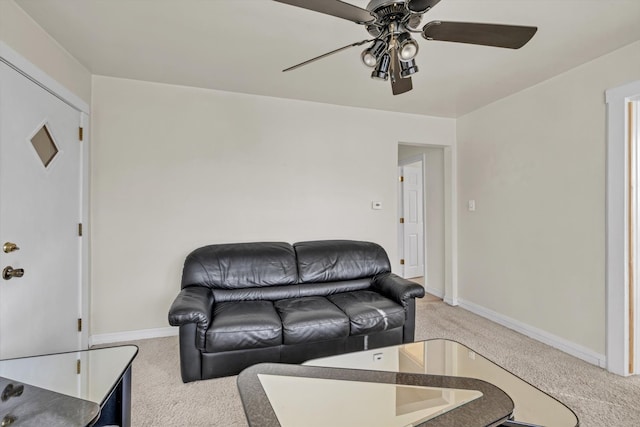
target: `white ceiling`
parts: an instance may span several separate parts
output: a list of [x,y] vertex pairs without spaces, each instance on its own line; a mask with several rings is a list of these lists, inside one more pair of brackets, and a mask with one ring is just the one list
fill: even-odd
[[[288,73],[281,73],[282,69],[345,45],[369,38],[364,27],[345,20],[268,0],[15,0],[19,5],[65,48],[94,74],[335,104],[446,117],[457,117],[640,39],[640,0],[443,0],[428,13],[423,21],[444,20],[538,26],[539,30],[530,43],[520,50],[431,41],[419,38],[420,49],[416,62],[421,71],[413,77],[414,91],[393,97],[389,83],[369,79],[371,70],[360,63],[360,48],[353,48]],[[348,0],[354,4],[365,8],[369,0]]]

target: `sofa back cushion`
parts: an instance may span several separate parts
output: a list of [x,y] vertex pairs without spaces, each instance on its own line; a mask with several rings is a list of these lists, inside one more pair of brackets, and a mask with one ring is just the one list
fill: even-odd
[[230,289],[257,288],[271,286],[296,284],[298,280],[294,249],[290,244],[281,242],[262,242],[258,243],[242,243],[210,245],[196,249],[187,256],[183,270],[182,287],[197,285],[204,286],[214,289]]
[[297,242],[293,246],[296,254],[298,269],[299,283],[310,283],[344,281],[370,277],[391,271],[390,263],[386,252],[380,245],[370,242],[343,240],[324,240],[318,241]]
[[362,279],[334,282],[313,283],[292,285],[247,288],[237,289],[212,289],[215,302],[243,301],[266,300],[273,301],[314,296],[327,296],[339,293],[370,289],[371,285],[371,278],[362,278]]

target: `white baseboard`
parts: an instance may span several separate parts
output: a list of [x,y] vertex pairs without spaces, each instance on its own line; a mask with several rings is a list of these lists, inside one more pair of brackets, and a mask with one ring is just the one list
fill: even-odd
[[481,306],[462,299],[458,299],[459,306],[482,317],[486,318],[508,328],[548,345],[558,349],[573,356],[602,368],[606,368],[606,356],[595,352],[587,348],[545,331],[534,327],[511,318]]
[[426,286],[428,287],[425,287],[425,291],[430,294],[440,298],[444,298],[444,291],[442,291],[442,290],[430,287]]
[[444,291],[440,289],[435,288],[426,286],[425,291],[430,294],[440,298],[447,304],[452,306],[456,306],[459,304],[458,303],[457,299],[449,298],[451,297],[446,296]]
[[456,299],[446,296],[444,296],[443,299],[443,301],[447,304],[451,306],[457,306],[459,305],[459,301],[456,297]]
[[90,335],[89,346],[121,342],[127,341],[174,336],[178,335],[179,328],[175,327],[166,327],[162,328],[146,329],[143,330],[129,331],[114,333]]

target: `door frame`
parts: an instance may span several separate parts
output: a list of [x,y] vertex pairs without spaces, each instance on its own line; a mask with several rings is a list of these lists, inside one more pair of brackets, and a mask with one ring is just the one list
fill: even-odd
[[[427,274],[427,261],[428,257],[427,248],[427,230],[425,202],[426,202],[425,191],[426,169],[426,153],[421,153],[398,161],[398,171],[405,166],[416,163],[420,163],[421,171],[422,189],[421,193],[422,207],[423,258],[424,282],[424,287],[427,288],[427,282],[426,278]],[[403,228],[400,224],[399,219],[403,214],[402,210],[404,201],[403,200],[403,187],[401,181],[398,184],[398,245],[398,254],[401,255],[400,258],[404,258],[406,254],[404,254],[404,241]],[[399,266],[399,267],[403,277],[405,272],[403,266]]]
[[[637,321],[637,297],[632,299],[633,294],[638,295],[637,270],[633,282],[633,266],[637,260],[632,259],[634,246],[629,237],[633,230],[633,225],[630,221],[630,213],[633,209],[633,202],[629,196],[631,183],[630,178],[630,163],[627,104],[640,98],[640,80],[605,91],[605,97],[607,106],[606,177],[606,362],[608,371],[621,375],[630,375],[634,372],[638,373],[637,355],[634,356],[635,349],[632,343],[637,340],[638,331],[634,332]],[[637,233],[634,240],[637,247]]]
[[80,244],[80,265],[81,271],[80,290],[80,311],[83,324],[80,334],[80,344],[83,349],[88,348],[90,308],[90,225],[89,221],[90,151],[89,125],[90,113],[90,108],[88,104],[35,65],[0,40],[0,61],[27,78],[63,102],[76,110],[80,115],[80,123],[84,130],[82,144],[81,176],[80,180],[81,190],[81,216],[83,227],[83,234]]
[[[458,210],[457,201],[457,159],[456,146],[435,143],[429,144],[399,141],[396,146],[396,154],[398,146],[403,145],[424,148],[435,148],[443,150],[444,188],[444,235],[444,292],[443,301],[448,304],[454,306],[458,306],[458,260],[457,241],[458,227],[457,214]],[[396,162],[396,175],[399,162]],[[425,170],[423,167],[423,174]],[[424,225],[426,228],[426,221]]]

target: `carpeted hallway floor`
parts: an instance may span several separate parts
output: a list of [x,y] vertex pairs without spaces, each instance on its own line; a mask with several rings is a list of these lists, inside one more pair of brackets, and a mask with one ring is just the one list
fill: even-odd
[[[625,378],[617,376],[459,308],[451,307],[441,302],[423,299],[417,303],[416,340],[447,338],[461,342],[562,401],[577,413],[582,426],[591,427],[614,426],[640,426],[640,377]],[[236,376],[184,384],[180,380],[177,337],[169,337],[131,342],[141,349],[133,365],[132,416],[134,426],[160,426],[175,425],[201,427],[208,426],[247,426],[236,385]]]

